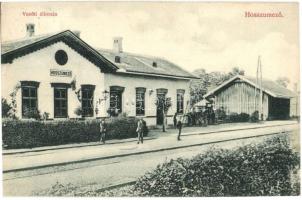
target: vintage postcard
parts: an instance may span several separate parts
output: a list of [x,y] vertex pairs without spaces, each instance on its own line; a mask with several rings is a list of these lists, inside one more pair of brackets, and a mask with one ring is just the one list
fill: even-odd
[[1,62],[2,134],[2,187],[4,197],[46,196],[51,197],[189,197],[300,196],[300,109],[299,4],[295,2],[143,2],[1,2]]

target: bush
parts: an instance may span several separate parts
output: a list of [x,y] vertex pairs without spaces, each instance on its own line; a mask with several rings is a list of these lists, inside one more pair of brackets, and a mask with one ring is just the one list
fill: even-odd
[[82,116],[83,110],[82,112],[82,108],[83,107],[79,106],[74,110],[74,114],[76,114],[78,116]]
[[232,114],[231,112],[229,116],[227,116],[228,121],[231,122],[248,122],[250,118],[249,114],[245,113],[240,113],[240,114],[233,112]]
[[42,116],[43,121],[44,120],[48,120],[49,119],[49,115],[51,115],[47,112],[44,112]]
[[284,135],[281,137],[276,137],[257,145],[248,145],[235,150],[213,150],[197,156],[191,159],[178,159],[170,161],[158,166],[154,171],[150,172],[139,178],[135,185],[135,192],[142,196],[262,196],[285,195],[299,195],[299,185],[295,186],[291,184],[291,172],[299,169],[299,154],[292,152],[289,146],[288,138]]
[[259,112],[258,111],[254,111],[251,116],[251,121],[254,122],[258,122],[259,120]]
[[217,119],[223,121],[227,120],[226,119],[226,113],[223,108],[218,109],[216,111],[217,115]]
[[239,122],[248,122],[250,118],[250,115],[246,113],[240,113],[238,117],[239,118]]
[[24,117],[30,119],[34,119],[38,120],[42,119],[42,117],[39,110],[37,109],[33,109],[25,108],[24,111]]
[[[108,121],[107,124],[107,133],[106,135],[107,139],[120,139],[137,137],[137,133],[136,132],[138,119],[137,119],[133,117],[127,117],[124,115],[120,115],[117,117],[111,118],[111,119],[108,124]],[[146,125],[144,129],[144,135],[145,137],[148,133],[148,130],[147,125]],[[147,122],[143,121],[144,124],[146,124],[146,123]]]
[[232,122],[238,122],[239,120],[238,121],[239,118],[238,113],[230,113],[229,117],[229,121]]
[[[82,121],[75,120],[55,121],[42,121],[30,120],[26,121],[14,120],[5,120],[2,124],[2,134],[3,144],[9,148],[31,148],[41,146],[55,145],[86,142],[94,142],[100,140],[99,121],[98,120]],[[114,118],[107,122],[107,130],[106,139],[117,139],[137,137],[136,129],[137,123],[137,118],[122,118]],[[145,135],[148,134],[146,130]]]
[[8,103],[6,99],[4,98],[2,98],[2,118],[9,117],[9,112],[12,108],[13,107],[9,104]]

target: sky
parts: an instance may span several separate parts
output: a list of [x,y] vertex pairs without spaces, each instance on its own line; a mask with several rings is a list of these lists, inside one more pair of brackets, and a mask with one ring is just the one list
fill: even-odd
[[[229,72],[234,66],[245,70],[245,75],[256,76],[257,62],[258,56],[261,55],[263,77],[274,80],[282,76],[288,77],[291,82],[289,88],[292,88],[294,83],[299,81],[299,40],[298,3],[227,3],[183,2],[50,2],[44,3],[33,2],[29,3],[3,3],[1,13],[1,33],[2,41],[13,40],[26,37],[26,23],[34,23],[36,35],[68,30],[81,30],[81,38],[90,45],[96,48],[112,49],[114,37],[118,36],[123,37],[123,50],[127,52],[163,57],[191,72],[197,69],[204,68],[207,72],[216,71]],[[245,12],[281,12],[284,17],[276,18],[245,18]],[[24,16],[22,12],[56,12],[57,16],[42,17],[38,16]]]

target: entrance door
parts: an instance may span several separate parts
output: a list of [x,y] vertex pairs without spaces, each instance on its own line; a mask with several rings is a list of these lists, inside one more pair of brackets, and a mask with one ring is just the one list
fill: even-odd
[[157,94],[157,102],[158,100],[157,107],[157,125],[162,125],[163,123],[163,111],[162,104],[158,102],[161,100],[164,100],[166,95],[164,94]]
[[67,110],[68,112],[67,105],[67,88],[54,88],[54,117],[57,118],[67,118]]

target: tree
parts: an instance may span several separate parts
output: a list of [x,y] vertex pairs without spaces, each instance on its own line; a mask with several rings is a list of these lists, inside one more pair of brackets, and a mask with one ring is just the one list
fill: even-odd
[[192,105],[201,100],[203,95],[207,93],[207,90],[211,84],[210,80],[208,75],[204,69],[198,69],[192,72],[200,79],[193,80],[191,81],[190,86],[190,91],[191,101]]
[[283,86],[283,87],[287,88],[287,87],[290,82],[290,80],[286,77],[278,77],[275,82],[279,85]]
[[5,98],[2,98],[2,118],[7,117],[9,117],[9,112],[12,108],[12,107],[7,101]]
[[163,117],[163,132],[167,131],[166,130],[166,115],[169,109],[172,105],[171,98],[163,96],[159,96],[158,95],[157,100],[155,104],[160,108],[161,108]]
[[245,71],[237,67],[233,67],[235,68],[232,68],[231,72],[227,73],[216,71],[208,73],[207,73],[205,69],[198,69],[192,72],[194,74],[200,78],[201,79],[193,80],[191,81],[190,88],[191,101],[191,105],[193,105],[203,99],[203,97],[207,92],[213,88],[217,87],[225,81],[237,75],[244,75]]
[[231,72],[228,73],[229,77],[230,78],[231,78],[237,75],[244,75],[245,73],[246,72],[238,67],[233,67]]

